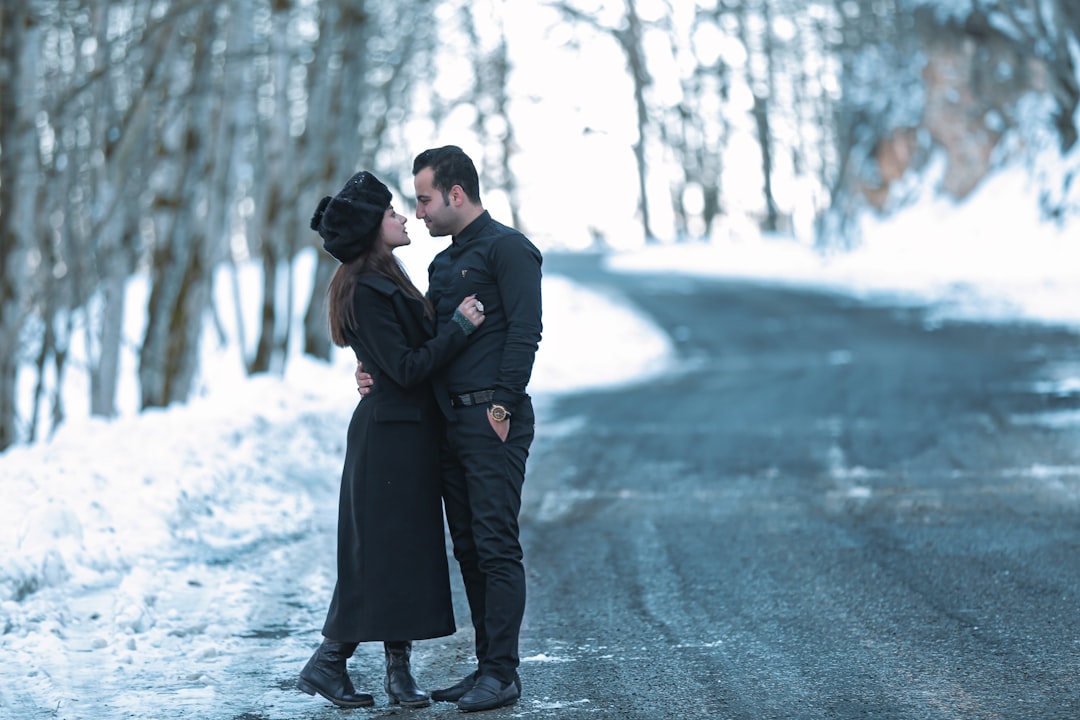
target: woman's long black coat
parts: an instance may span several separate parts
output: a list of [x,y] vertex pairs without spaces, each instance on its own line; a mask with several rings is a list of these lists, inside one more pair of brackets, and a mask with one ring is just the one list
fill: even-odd
[[434,323],[424,318],[422,301],[410,296],[385,276],[369,274],[360,276],[354,295],[356,326],[345,333],[353,349],[374,381],[373,390],[358,404],[349,426],[339,505],[337,583],[322,634],[340,642],[423,639],[448,635],[455,631],[443,526],[439,458],[448,396],[433,379],[434,373],[468,342],[465,333],[453,322],[446,323],[433,338]]

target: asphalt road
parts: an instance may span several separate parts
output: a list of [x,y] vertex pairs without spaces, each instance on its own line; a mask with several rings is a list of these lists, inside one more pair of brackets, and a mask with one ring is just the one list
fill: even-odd
[[604,277],[586,261],[554,259],[545,267],[624,292],[677,340],[684,368],[650,377],[640,386],[567,398],[556,406],[552,436],[531,459],[524,532],[531,585],[522,654],[542,657],[523,666],[526,695],[519,710],[538,717],[578,718],[1073,718],[1080,715],[1080,425],[1057,422],[1080,409],[1080,394],[1048,393],[1047,383],[1063,375],[1080,376],[1080,336],[1052,327],[929,322],[921,310],[868,306],[839,296],[746,284],[671,277]]
[[[1080,335],[1046,326],[936,323],[922,310],[867,305],[840,296],[774,287],[676,277],[604,275],[589,258],[546,258],[545,270],[624,294],[671,334],[680,353],[678,368],[660,368],[640,385],[567,397],[544,407],[527,474],[522,521],[530,593],[521,642],[524,696],[516,706],[485,713],[484,718],[634,718],[967,720],[1080,719],[1080,391],[1053,391],[1055,378],[1080,376]],[[375,693],[377,707],[344,712],[295,690],[296,674],[316,644],[331,584],[334,511],[328,511],[322,528],[219,560],[251,585],[238,601],[236,589],[200,587],[175,612],[211,617],[216,603],[252,602],[225,648],[201,662],[214,670],[191,677],[180,636],[176,673],[95,676],[89,664],[77,677],[82,703],[18,714],[45,718],[197,718],[201,720],[319,720],[399,716],[423,719],[461,716],[450,703],[411,711],[389,707],[381,690],[381,648],[365,643],[350,664],[358,689]],[[471,669],[471,634],[463,594],[455,575],[458,634],[416,645],[415,674],[428,689],[454,681]],[[334,509],[337,489],[327,484],[313,500]]]

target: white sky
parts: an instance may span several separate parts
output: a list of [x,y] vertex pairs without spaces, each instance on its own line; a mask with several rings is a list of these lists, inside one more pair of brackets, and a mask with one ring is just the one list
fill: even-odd
[[[200,566],[198,576],[237,590],[221,606],[197,609],[205,625],[196,637],[184,637],[195,620],[183,594],[193,573],[185,564],[202,562],[193,548],[224,552],[305,532],[319,515],[337,511],[320,500],[337,484],[347,423],[356,400],[350,356],[343,350],[330,365],[294,357],[284,377],[243,378],[236,346],[219,348],[210,342],[201,395],[188,405],[140,414],[133,413],[134,387],[124,386],[125,414],[113,421],[87,420],[79,357],[73,358],[68,407],[71,419],[50,442],[0,453],[5,522],[0,531],[0,610],[8,627],[0,637],[0,702],[17,687],[46,707],[64,706],[69,717],[78,717],[78,695],[93,693],[93,677],[138,665],[141,672],[166,674],[180,656],[202,668],[183,682],[213,699],[213,671],[243,615],[250,579],[235,574],[228,564]],[[989,181],[967,205],[929,201],[881,225],[868,225],[865,249],[823,260],[795,241],[744,237],[711,244],[664,246],[609,257],[609,266],[621,272],[664,272],[739,277],[827,288],[865,298],[936,305],[938,318],[1030,319],[1080,327],[1080,246],[1075,235],[1039,223],[1022,174],[1005,174]],[[630,383],[675,361],[670,340],[619,298],[575,285],[551,274],[544,280],[545,332],[531,388],[539,409],[538,442],[555,429],[543,423],[551,399],[560,392]],[[423,279],[426,260],[440,245],[413,222],[413,246],[402,253],[413,277]],[[296,479],[303,474],[326,477],[319,493]],[[1080,372],[1058,379],[1063,388],[1080,386]],[[18,588],[36,589],[19,603],[11,599]],[[138,337],[139,317],[132,317],[131,336]],[[242,279],[258,286],[253,272]]]

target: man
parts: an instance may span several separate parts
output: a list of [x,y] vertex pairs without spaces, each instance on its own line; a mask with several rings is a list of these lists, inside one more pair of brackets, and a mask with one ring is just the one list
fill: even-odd
[[[526,391],[541,333],[541,253],[523,234],[492,219],[481,203],[478,176],[472,160],[456,145],[426,150],[416,157],[413,167],[418,219],[424,221],[432,237],[451,235],[453,242],[430,263],[428,296],[441,323],[452,316],[459,299],[475,293],[487,318],[465,349],[445,368],[444,379],[455,414],[447,429],[442,456],[443,495],[447,521],[466,590],[475,634],[477,669],[455,685],[431,693],[434,700],[456,702],[462,711],[470,712],[512,705],[520,696],[518,639],[525,605],[525,579],[518,521],[527,455],[534,435],[534,413]],[[364,393],[370,380],[358,368],[357,381]]]

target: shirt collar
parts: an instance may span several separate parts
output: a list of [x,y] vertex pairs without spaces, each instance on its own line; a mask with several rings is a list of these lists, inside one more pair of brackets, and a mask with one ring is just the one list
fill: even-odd
[[483,228],[491,221],[491,217],[488,211],[486,210],[471,222],[458,234],[452,237],[453,244],[463,245],[478,235]]

